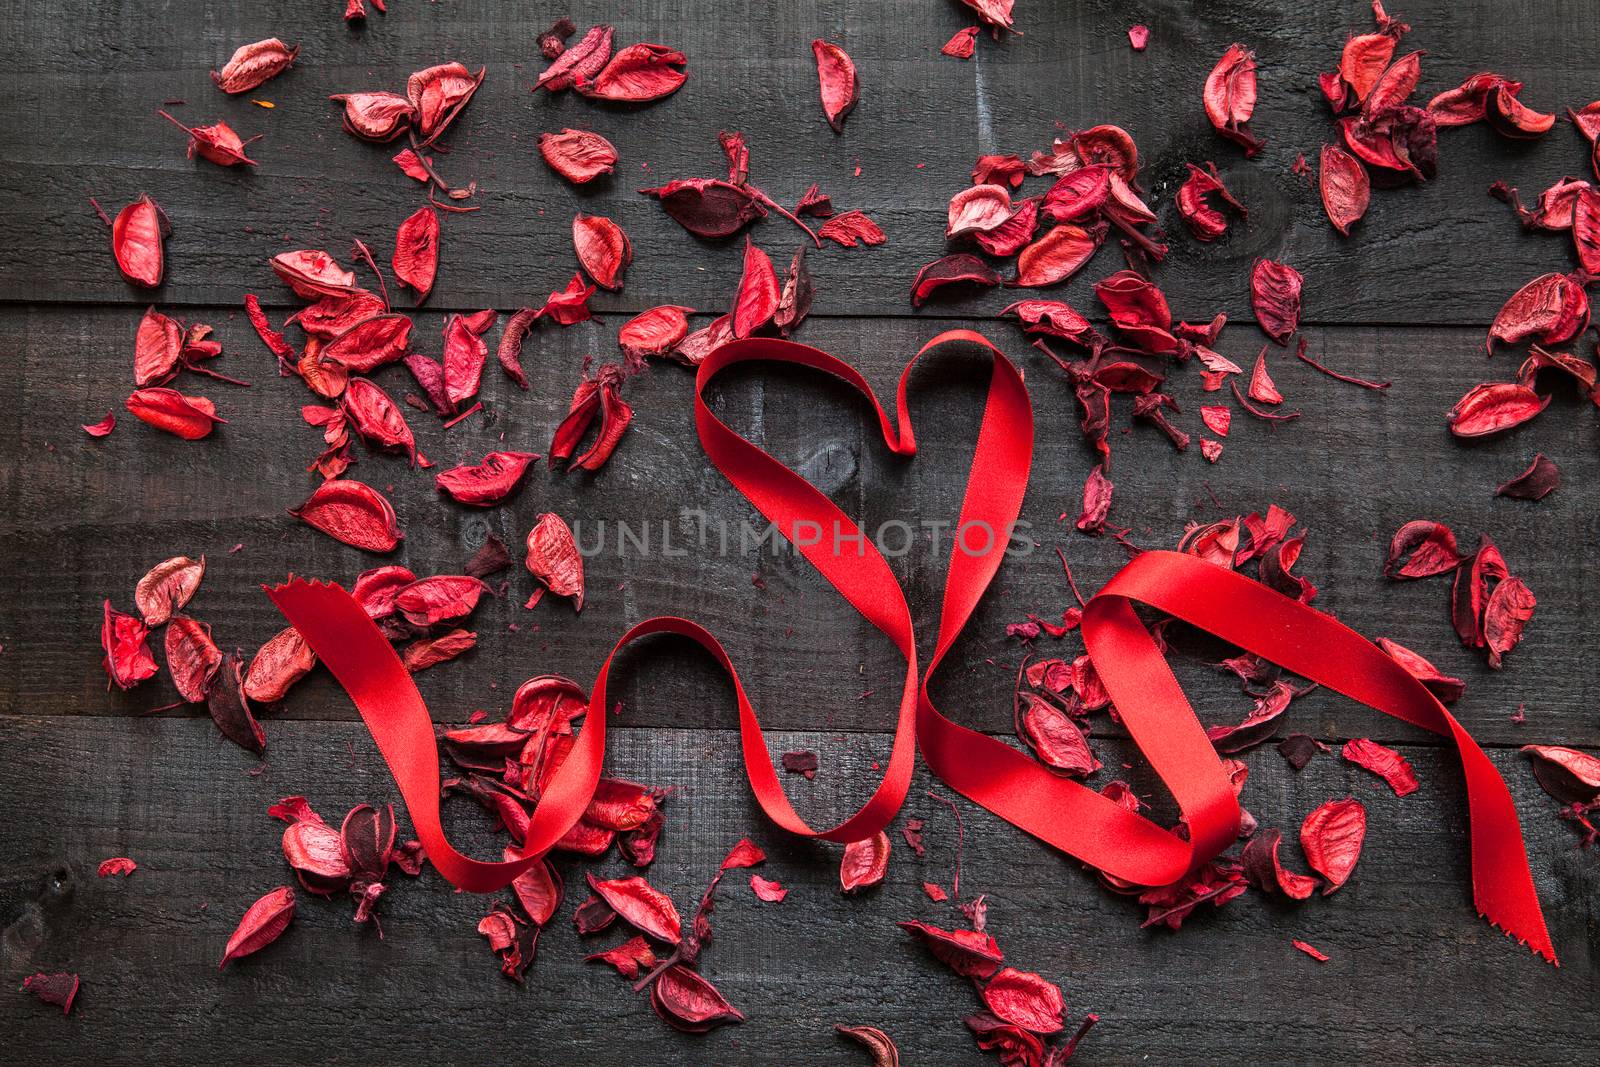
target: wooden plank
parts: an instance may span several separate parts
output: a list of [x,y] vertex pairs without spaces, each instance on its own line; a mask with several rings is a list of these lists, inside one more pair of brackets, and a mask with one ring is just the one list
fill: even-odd
[[[1569,662],[1589,634],[1588,599],[1597,579],[1587,552],[1543,550],[1553,536],[1575,546],[1600,537],[1585,489],[1600,477],[1593,412],[1565,393],[1527,430],[1467,447],[1448,437],[1441,414],[1481,375],[1510,373],[1475,356],[1476,330],[1312,329],[1312,350],[1336,368],[1398,380],[1386,396],[1337,383],[1279,353],[1271,364],[1280,388],[1305,417],[1276,429],[1237,411],[1222,460],[1213,467],[1142,426],[1115,438],[1113,518],[1143,547],[1173,546],[1184,526],[1281,504],[1311,528],[1302,568],[1323,590],[1317,602],[1367,634],[1392,636],[1470,683],[1457,713],[1484,741],[1600,743],[1587,688]],[[298,420],[304,387],[278,377],[244,319],[214,320],[227,352],[218,366],[256,381],[248,390],[190,378],[185,386],[216,398],[230,422],[201,444],[169,438],[126,415],[109,439],[90,440],[76,427],[119,407],[127,388],[134,310],[46,308],[0,312],[0,385],[20,406],[1,434],[13,461],[1,471],[0,709],[19,713],[124,715],[176,699],[164,681],[129,694],[107,693],[96,641],[103,598],[130,609],[133,584],[148,567],[172,554],[208,555],[209,573],[192,609],[226,643],[253,649],[282,625],[258,587],[292,571],[345,581],[385,560],[332,542],[286,515],[313,485],[304,471],[321,438]],[[363,451],[351,474],[389,491],[408,532],[396,559],[420,573],[454,573],[491,530],[517,551],[536,515],[548,509],[590,524],[590,600],[581,617],[554,603],[523,611],[532,580],[517,567],[507,598],[481,606],[473,622],[483,643],[467,660],[422,674],[422,689],[440,715],[503,705],[522,678],[552,669],[589,683],[605,648],[634,620],[664,612],[696,617],[725,639],[765,720],[779,728],[880,729],[892,719],[900,668],[893,648],[847,608],[807,563],[788,555],[740,553],[738,528],[755,513],[705,460],[688,422],[692,378],[676,366],[658,366],[626,386],[637,420],[609,465],[591,480],[538,470],[507,505],[479,513],[438,499],[429,474]],[[815,480],[871,531],[888,521],[949,522],[956,515],[982,401],[981,363],[947,356],[918,379],[914,403],[922,455],[907,465],[872,441],[860,403],[818,377],[780,370],[730,374],[716,389],[724,417]],[[1040,547],[1008,562],[936,687],[937,700],[961,721],[998,733],[1010,730],[1009,689],[1020,650],[1003,629],[1032,610],[1052,619],[1071,603],[1053,548],[1064,547],[1087,591],[1109,578],[1127,557],[1110,539],[1090,539],[1070,529],[1089,462],[1069,395],[1050,363],[1007,328],[986,327],[1028,371],[1038,414],[1038,453],[1024,514]],[[1538,614],[1504,671],[1492,672],[1457,643],[1447,619],[1448,580],[1391,584],[1379,577],[1384,544],[1399,524],[1421,516],[1449,522],[1468,543],[1489,532],[1539,597]],[[538,334],[527,359],[537,388],[522,394],[490,367],[484,392],[496,421],[469,420],[445,434],[434,418],[411,415],[422,450],[447,466],[504,446],[543,451],[585,354],[607,352],[616,318]],[[620,691],[631,723],[730,726],[733,713],[712,667],[695,653],[643,656]],[[890,393],[901,362],[936,329],[973,323],[813,319],[799,337],[857,362],[882,395]],[[1297,703],[1292,727],[1332,737],[1358,735],[1421,740],[1421,733],[1320,693]],[[894,559],[925,641],[932,641],[949,534]],[[1493,497],[1493,485],[1521,470],[1537,448],[1560,463],[1567,485],[1538,505]],[[1207,722],[1241,717],[1248,704],[1230,683],[1194,661],[1184,678]],[[351,717],[349,704],[319,672],[279,712],[292,717]],[[733,530],[729,555],[690,542],[686,508]],[[1171,375],[1189,430],[1200,430],[1195,406],[1207,401],[1190,366]],[[598,522],[651,530],[650,558]],[[1223,349],[1244,362],[1254,330],[1225,331]],[[376,379],[399,397],[410,385],[406,370],[387,368]],[[1080,641],[1040,641],[1033,655],[1077,654]],[[427,348],[440,317],[424,314],[417,330]],[[662,556],[662,524],[672,528],[679,557]],[[1528,725],[1507,720],[1525,702]]]
[[[1261,254],[1291,261],[1307,276],[1306,321],[1485,323],[1519,283],[1572,261],[1564,236],[1526,237],[1508,210],[1482,192],[1496,178],[1535,192],[1563,174],[1586,171],[1586,147],[1565,122],[1536,144],[1508,142],[1482,127],[1443,132],[1440,179],[1424,188],[1376,193],[1369,217],[1348,242],[1330,231],[1313,192],[1288,170],[1299,151],[1311,158],[1335,133],[1314,78],[1334,64],[1346,35],[1370,29],[1366,5],[1239,4],[1200,15],[1186,5],[1038,5],[1019,11],[1020,37],[983,44],[969,64],[937,55],[937,47],[972,15],[955,4],[801,2],[757,18],[731,17],[690,0],[660,0],[616,15],[619,41],[662,40],[690,55],[688,85],[668,101],[634,111],[527,93],[541,66],[533,41],[554,9],[511,14],[493,0],[401,5],[353,33],[321,6],[226,13],[192,0],[125,19],[78,0],[26,6],[0,33],[16,63],[0,94],[10,113],[29,116],[7,132],[0,170],[0,299],[142,304],[153,295],[128,288],[115,271],[88,195],[114,210],[144,190],[157,197],[174,221],[163,302],[236,306],[245,290],[286,298],[262,261],[287,248],[322,245],[341,256],[358,235],[386,257],[393,228],[419,204],[419,189],[388,162],[394,147],[363,145],[341,132],[329,93],[402,86],[406,73],[452,57],[489,66],[489,79],[453,133],[442,166],[455,182],[479,181],[484,212],[447,220],[436,308],[507,306],[541,299],[573,270],[568,223],[575,209],[611,215],[627,228],[638,252],[626,292],[597,304],[620,313],[670,301],[713,310],[727,305],[739,272],[738,243],[695,241],[634,189],[720,170],[717,129],[744,128],[752,140],[755,180],[788,204],[817,180],[841,208],[864,208],[891,234],[888,246],[864,251],[831,248],[813,257],[820,312],[909,315],[907,290],[918,267],[942,254],[946,204],[981,152],[1031,152],[1064,128],[1120,122],[1139,139],[1148,187],[1174,248],[1158,276],[1184,316],[1245,315],[1247,267]],[[1600,24],[1593,5],[1543,0],[1521,7],[1512,33],[1493,15],[1441,0],[1413,0],[1404,15],[1417,27],[1404,45],[1427,50],[1421,101],[1483,68],[1526,80],[1525,100],[1543,110],[1582,105],[1595,95],[1588,46]],[[1198,95],[1208,69],[1234,39],[1260,52],[1263,86],[1254,124],[1269,147],[1250,163],[1206,126]],[[1188,163],[1214,159],[1252,212],[1249,224],[1217,245],[1199,246],[1184,232],[1171,203]],[[597,128],[621,148],[620,173],[592,193],[576,194],[537,160],[536,133],[571,125]],[[154,114],[175,98],[179,115],[199,124],[224,118],[246,135],[261,134],[258,171],[240,175],[182,158],[182,136]],[[207,75],[239,43],[275,34],[304,48],[295,69],[252,94],[225,99]],[[819,34],[843,42],[861,68],[862,100],[839,137],[822,123],[808,42]],[[1059,293],[1090,307],[1089,283],[1122,265],[1114,246]],[[800,234],[776,218],[753,231],[764,247],[786,256]],[[990,315],[1016,295],[1002,290],[950,305],[950,313]],[[1149,51],[1133,54],[1124,33],[1135,16],[1154,27]]]
[[[745,1025],[694,1039],[666,1029],[616,975],[579,959],[623,939],[614,932],[580,942],[570,926],[585,865],[560,861],[570,891],[523,989],[503,980],[474,927],[488,901],[454,892],[434,874],[396,879],[380,908],[385,936],[351,926],[349,902],[302,896],[294,923],[278,943],[218,975],[214,962],[245,905],[289,877],[266,806],[286,793],[304,793],[328,817],[393,793],[372,743],[355,725],[271,722],[265,770],[197,720],[124,722],[0,716],[5,785],[18,815],[0,846],[5,982],[43,968],[79,971],[84,988],[69,1020],[17,994],[0,999],[0,1018],[21,1047],[51,1048],[56,1062],[200,1064],[224,1040],[239,1063],[483,1059],[512,1044],[535,1063],[775,1062],[854,1065],[865,1059],[831,1032],[834,1022],[877,1024],[898,1039],[906,1063],[986,1063],[959,1022],[979,1001],[892,924],[907,917],[954,926],[960,914],[923,896],[923,880],[951,887],[955,832],[948,810],[922,792],[935,784],[920,775],[905,815],[925,818],[928,857],[917,861],[898,835],[886,885],[857,899],[840,896],[836,881],[837,847],[801,844],[764,823],[739,776],[734,735],[725,731],[619,729],[607,748],[614,772],[676,788],[652,880],[690,908],[728,846],[749,834],[772,856],[761,872],[791,888],[783,905],[756,903],[741,872],[724,883],[703,968],[750,1018]],[[963,896],[988,894],[990,925],[1011,963],[1062,983],[1072,1019],[1094,1010],[1103,1020],[1082,1049],[1085,1063],[1213,1063],[1220,1048],[1238,1062],[1331,1063],[1382,1057],[1403,1063],[1583,1062],[1595,1038],[1593,924],[1600,900],[1592,863],[1514,753],[1495,754],[1522,808],[1536,877],[1563,968],[1549,968],[1478,920],[1468,904],[1464,813],[1455,767],[1436,749],[1407,749],[1425,788],[1401,801],[1367,773],[1320,755],[1298,776],[1268,747],[1254,751],[1245,801],[1263,823],[1293,830],[1308,809],[1352,792],[1370,809],[1370,836],[1353,880],[1336,895],[1292,906],[1249,895],[1191,920],[1181,932],[1139,930],[1143,909],[964,800]],[[786,781],[805,813],[823,818],[857,802],[888,739],[781,733],[778,744],[823,750],[817,781]],[[451,824],[483,855],[498,846],[470,805]],[[141,866],[129,879],[94,877],[99,859],[131,855]],[[1303,938],[1333,957],[1320,966],[1288,945]],[[623,873],[612,857],[592,867],[602,876]],[[1287,843],[1286,860],[1301,868],[1297,844]]]

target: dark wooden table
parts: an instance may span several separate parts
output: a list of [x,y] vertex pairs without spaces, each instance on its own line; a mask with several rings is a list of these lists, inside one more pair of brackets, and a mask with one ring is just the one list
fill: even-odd
[[[899,841],[886,885],[857,899],[837,892],[837,850],[790,840],[762,820],[740,776],[729,688],[702,657],[669,647],[628,657],[609,759],[615,773],[674,788],[654,880],[686,907],[739,836],[760,840],[789,900],[764,906],[730,880],[704,967],[750,1021],[697,1039],[667,1030],[610,970],[587,965],[565,908],[522,987],[503,980],[474,926],[487,906],[428,873],[383,901],[385,939],[350,924],[348,906],[307,899],[287,936],[257,957],[218,975],[220,948],[247,903],[288,878],[268,803],[301,792],[326,813],[395,798],[387,772],[344,695],[319,671],[271,714],[264,764],[222,739],[204,714],[139,715],[174,698],[168,681],[107,693],[96,640],[103,597],[130,609],[133,581],[169,554],[207,555],[210,570],[192,608],[226,644],[252,649],[282,624],[258,586],[293,571],[347,581],[373,559],[315,534],[284,513],[305,495],[317,438],[239,310],[252,290],[280,317],[291,304],[264,264],[278,250],[368,242],[383,254],[420,195],[379,149],[341,133],[328,93],[402,86],[406,72],[451,58],[488,66],[488,80],[450,137],[449,174],[479,182],[481,213],[446,218],[440,279],[415,334],[430,352],[445,312],[536,303],[573,273],[568,221],[576,208],[611,215],[631,233],[637,254],[624,293],[597,297],[594,322],[537,333],[526,354],[536,388],[519,393],[490,364],[481,417],[446,433],[430,418],[413,419],[424,452],[452,464],[502,445],[542,452],[587,354],[610,356],[619,322],[654,303],[725,308],[739,271],[738,244],[695,241],[634,188],[719,171],[718,129],[746,131],[759,183],[790,204],[811,182],[883,224],[887,246],[813,255],[817,308],[799,338],[855,361],[881,391],[920,342],[951,325],[979,327],[1028,368],[1041,428],[1026,517],[1044,550],[1008,563],[938,686],[941,704],[965,723],[1005,735],[1018,648],[1003,623],[1068,604],[1052,545],[1061,544],[1090,588],[1115,573],[1123,550],[1069,529],[1088,467],[1068,389],[997,312],[1008,291],[912,312],[905,294],[918,266],[941,253],[945,204],[980,152],[1031,152],[1062,128],[1115,121],[1134,134],[1173,249],[1156,276],[1182,317],[1229,313],[1224,352],[1254,358],[1245,277],[1256,256],[1287,259],[1306,275],[1306,337],[1330,365],[1396,381],[1387,395],[1352,389],[1280,358],[1276,380],[1304,418],[1276,429],[1241,414],[1214,468],[1143,428],[1117,438],[1115,518],[1139,545],[1170,546],[1184,525],[1282,504],[1310,528],[1302,569],[1323,588],[1319,604],[1368,634],[1392,636],[1470,683],[1457,713],[1489,750],[1517,798],[1561,969],[1543,964],[1472,914],[1459,768],[1433,738],[1322,692],[1295,702],[1291,726],[1332,742],[1363,734],[1400,747],[1424,784],[1406,799],[1333,756],[1294,773],[1270,745],[1251,752],[1247,807],[1292,833],[1311,806],[1352,792],[1369,807],[1371,834],[1354,880],[1336,896],[1287,907],[1253,893],[1174,932],[1139,929],[1142,912],[1082,869],[967,803],[963,894],[985,892],[1007,960],[1062,983],[1072,1018],[1101,1013],[1081,1063],[1576,1063],[1595,1056],[1600,855],[1580,849],[1516,749],[1529,741],[1600,747],[1593,660],[1600,436],[1592,407],[1565,393],[1525,431],[1467,447],[1448,436],[1442,415],[1477,380],[1509,377],[1515,356],[1482,357],[1484,328],[1508,293],[1541,271],[1571,269],[1566,237],[1528,235],[1484,188],[1500,178],[1531,192],[1587,168],[1585,146],[1565,122],[1537,143],[1509,143],[1482,126],[1443,132],[1437,182],[1378,193],[1353,238],[1338,239],[1291,162],[1332,135],[1313,79],[1371,19],[1363,4],[1019,2],[1018,36],[961,63],[936,50],[971,14],[953,2],[726,4],[672,0],[574,10],[577,22],[615,21],[618,43],[658,39],[689,54],[689,83],[668,101],[633,111],[527,91],[541,66],[533,38],[563,11],[551,4],[404,0],[352,32],[333,3],[240,5],[55,0],[19,5],[5,22],[0,133],[0,391],[7,403],[0,481],[0,779],[9,812],[0,845],[0,983],[40,970],[77,970],[84,986],[70,1018],[14,992],[0,997],[9,1061],[109,1063],[864,1063],[832,1024],[876,1024],[895,1036],[909,1065],[987,1062],[961,1024],[978,999],[893,925],[897,919],[960,920],[919,886],[951,879],[955,827],[924,773],[903,816],[927,819],[928,856],[918,861]],[[663,611],[699,618],[727,641],[777,746],[820,752],[816,781],[785,776],[800,808],[822,820],[862,801],[886,752],[899,660],[803,561],[691,553],[685,558],[595,557],[586,611],[522,610],[528,578],[477,612],[478,651],[419,679],[437,719],[459,722],[545,670],[588,682],[609,642],[631,621]],[[688,420],[691,376],[662,365],[627,386],[639,417],[615,459],[592,479],[539,472],[512,503],[479,514],[438,502],[428,477],[363,451],[355,475],[392,491],[408,535],[396,559],[421,572],[454,572],[490,531],[517,546],[537,513],[677,523],[687,508],[737,523],[750,508],[704,460]],[[909,465],[886,454],[854,398],[807,375],[731,375],[718,390],[721,412],[867,522],[954,517],[978,417],[979,379],[952,370],[927,377],[914,399],[923,452]],[[129,417],[103,442],[80,432],[128,395],[134,326],[150,297],[120,280],[88,196],[114,209],[146,191],[173,219],[163,310],[214,325],[247,389],[208,388],[230,423],[200,445],[159,434]],[[1423,99],[1484,68],[1524,79],[1529,103],[1550,111],[1600,96],[1593,5],[1545,0],[1519,5],[1408,0],[1409,47],[1426,48]],[[1441,583],[1386,584],[1381,545],[1415,516],[1492,534],[1539,597],[1538,615],[1505,671],[1492,673],[1450,633]],[[1215,58],[1236,39],[1261,55],[1260,159],[1246,162],[1205,125],[1198,88]],[[1171,204],[1186,163],[1215,159],[1250,221],[1213,246],[1188,239]],[[601,130],[623,155],[616,178],[578,195],[537,160],[537,133],[569,125]],[[172,99],[183,117],[265,134],[248,173],[192,163],[156,109]],[[240,98],[223,98],[207,75],[237,44],[275,34],[304,48],[293,71]],[[821,122],[809,40],[841,41],[861,68],[862,100],[839,137]],[[1238,689],[1193,659],[1180,672],[1206,722],[1241,718]],[[1540,449],[1561,464],[1563,488],[1538,505],[1493,496]],[[924,546],[895,563],[929,634],[944,562]],[[1109,769],[1157,791],[1115,734],[1095,740]],[[1111,248],[1059,294],[1087,310],[1091,282],[1122,265]],[[754,232],[781,263],[799,234],[775,218]],[[140,862],[131,879],[97,879],[95,865],[118,854]],[[495,840],[469,810],[451,824],[485,853]],[[1153,28],[1148,52],[1131,52],[1124,31],[1140,20]],[[1332,956],[1321,965],[1289,947],[1296,937]]]

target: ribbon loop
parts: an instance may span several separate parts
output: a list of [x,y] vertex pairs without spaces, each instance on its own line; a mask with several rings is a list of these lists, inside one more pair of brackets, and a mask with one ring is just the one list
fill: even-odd
[[[349,693],[387,761],[428,857],[448,880],[466,891],[493,892],[539,861],[581,817],[599,782],[605,747],[607,684],[616,655],[638,638],[669,632],[700,643],[728,675],[735,689],[745,773],[764,812],[784,830],[841,843],[869,838],[887,827],[907,796],[917,749],[945,784],[1039,839],[1122,881],[1167,886],[1235,844],[1241,812],[1230,779],[1157,644],[1134,612],[1135,603],[1150,606],[1387,714],[1451,738],[1463,760],[1470,813],[1475,900],[1484,916],[1554,962],[1510,793],[1491,762],[1456,719],[1396,662],[1339,622],[1231,570],[1177,552],[1146,552],[1126,565],[1085,607],[1081,626],[1088,656],[1134,740],[1179,804],[1186,833],[1165,829],[997,739],[961,726],[939,712],[928,693],[931,679],[977,607],[1005,556],[1027,486],[1034,440],[1032,407],[1020,371],[977,332],[954,330],[936,336],[909,361],[899,380],[893,420],[854,366],[816,349],[784,340],[752,339],[730,342],[710,354],[697,373],[694,401],[696,431],[711,463],[797,547],[849,604],[893,642],[907,664],[889,760],[878,788],[860,809],[830,829],[816,831],[794,810],[778,779],[757,717],[728,654],[713,635],[692,621],[670,617],[647,618],[624,634],[598,671],[583,729],[535,807],[519,858],[498,863],[471,859],[451,847],[440,822],[440,772],[431,719],[400,658],[362,608],[339,586],[297,580],[267,592]],[[886,560],[852,520],[815,486],[722,422],[706,404],[705,390],[720,371],[742,362],[773,361],[818,369],[848,383],[870,403],[889,451],[909,458],[917,449],[907,401],[908,380],[923,354],[954,340],[978,345],[992,355],[991,379],[950,557],[935,646],[921,672],[909,605]],[[859,547],[850,556],[836,549],[842,538]]]

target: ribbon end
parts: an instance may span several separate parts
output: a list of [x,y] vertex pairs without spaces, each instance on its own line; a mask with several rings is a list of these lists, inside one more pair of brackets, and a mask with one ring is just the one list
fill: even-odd
[[1541,957],[1553,966],[1559,968],[1560,964],[1548,934],[1541,920],[1537,933],[1532,936],[1522,936],[1507,925],[1502,924],[1486,911],[1480,910],[1478,915],[1496,930],[1508,937],[1516,940],[1518,944]]

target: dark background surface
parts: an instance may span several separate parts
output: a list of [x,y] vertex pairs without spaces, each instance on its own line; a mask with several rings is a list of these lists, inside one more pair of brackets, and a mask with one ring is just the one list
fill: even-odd
[[[1005,734],[1018,649],[1003,624],[1070,603],[1052,550],[1062,544],[1087,590],[1116,572],[1123,550],[1070,530],[1089,460],[1068,389],[1011,325],[993,321],[1007,290],[912,313],[905,293],[918,266],[942,253],[945,206],[980,152],[1031,152],[1065,129],[1115,121],[1135,135],[1173,251],[1156,275],[1180,317],[1231,316],[1220,350],[1243,364],[1260,345],[1246,302],[1249,263],[1268,254],[1306,275],[1305,332],[1318,358],[1354,374],[1395,379],[1388,395],[1354,390],[1277,354],[1273,375],[1301,419],[1276,429],[1238,411],[1220,464],[1177,453],[1147,427],[1117,437],[1115,521],[1144,547],[1171,546],[1185,525],[1282,504],[1310,528],[1301,569],[1322,587],[1319,605],[1368,634],[1394,637],[1470,683],[1457,712],[1503,770],[1521,809],[1535,876],[1563,967],[1545,966],[1472,914],[1459,770],[1433,738],[1325,693],[1296,701],[1288,729],[1395,743],[1415,765],[1424,789],[1400,800],[1368,774],[1327,756],[1296,775],[1269,745],[1251,752],[1247,808],[1291,839],[1306,810],[1351,792],[1369,807],[1370,837],[1353,881],[1333,897],[1285,907],[1254,892],[1173,932],[1139,930],[1142,911],[1060,856],[967,803],[963,895],[984,891],[1007,961],[1061,983],[1072,1018],[1103,1016],[1075,1063],[1577,1063],[1593,1058],[1600,872],[1515,750],[1529,741],[1600,747],[1591,658],[1600,433],[1591,406],[1565,393],[1524,431],[1468,447],[1449,438],[1443,414],[1477,380],[1510,377],[1516,354],[1482,357],[1483,330],[1508,293],[1539,272],[1571,269],[1566,237],[1526,234],[1484,188],[1502,177],[1531,195],[1562,174],[1586,172],[1586,146],[1564,121],[1538,143],[1509,143],[1482,126],[1442,132],[1437,182],[1381,192],[1351,239],[1338,239],[1291,163],[1333,134],[1314,79],[1371,20],[1364,4],[1019,2],[1017,36],[958,63],[936,50],[971,14],[953,2],[718,4],[689,0],[571,11],[576,22],[614,21],[618,43],[659,40],[689,54],[689,82],[671,99],[635,111],[526,91],[542,67],[533,39],[564,11],[548,4],[403,0],[352,33],[334,3],[259,5],[41,0],[16,5],[0,33],[0,385],[11,415],[0,429],[0,780],[10,812],[0,846],[0,983],[40,970],[77,970],[85,983],[70,1019],[17,993],[0,996],[10,1050],[49,1062],[236,1062],[863,1063],[833,1023],[876,1024],[896,1037],[906,1064],[987,1062],[959,1022],[979,1000],[892,924],[904,917],[957,924],[919,885],[950,882],[955,825],[919,777],[904,816],[927,819],[928,857],[918,861],[898,838],[886,885],[857,899],[837,893],[837,849],[787,839],[763,821],[741,778],[729,689],[705,660],[670,647],[629,655],[616,689],[625,710],[609,747],[613,773],[675,788],[653,879],[687,909],[734,840],[754,836],[791,896],[774,907],[728,880],[704,969],[750,1020],[700,1039],[668,1031],[613,972],[580,961],[618,935],[580,944],[563,908],[522,988],[502,980],[474,925],[487,906],[428,873],[384,899],[385,940],[349,923],[349,907],[306,897],[280,942],[218,976],[214,963],[245,905],[288,878],[267,804],[303,792],[326,815],[394,797],[386,771],[348,702],[320,670],[269,716],[265,766],[222,739],[204,715],[138,716],[175,698],[166,680],[108,694],[96,640],[103,597],[129,609],[135,579],[170,554],[207,555],[209,572],[191,608],[226,645],[253,649],[282,625],[257,585],[293,571],[347,581],[375,561],[292,521],[320,438],[298,420],[303,388],[278,377],[239,309],[254,290],[280,320],[292,304],[264,263],[279,250],[369,242],[386,267],[393,229],[421,199],[380,148],[343,134],[329,92],[403,86],[406,72],[457,57],[490,75],[449,137],[448,176],[480,183],[481,213],[446,217],[439,281],[413,336],[435,354],[444,312],[536,304],[572,274],[568,220],[579,207],[620,221],[637,251],[624,293],[596,297],[594,322],[535,334],[524,353],[535,388],[522,394],[490,362],[482,395],[493,419],[413,420],[423,452],[449,466],[502,446],[542,452],[588,353],[609,357],[625,317],[660,302],[720,311],[739,277],[738,244],[695,241],[634,188],[721,170],[718,129],[745,130],[757,183],[789,204],[812,182],[884,226],[888,245],[812,255],[819,296],[798,338],[856,362],[881,393],[922,340],[953,325],[980,327],[1028,370],[1040,431],[1026,511],[1042,551],[1008,562],[935,689],[942,707],[964,723]],[[802,812],[826,822],[863,801],[886,754],[900,669],[895,653],[802,562],[691,554],[681,559],[595,558],[582,616],[550,602],[527,614],[528,576],[475,614],[479,650],[419,678],[438,721],[499,709],[524,677],[555,670],[586,683],[626,624],[663,611],[701,620],[728,644],[777,747],[819,750],[817,781],[784,776]],[[687,507],[738,523],[751,509],[704,460],[689,423],[690,375],[665,365],[629,383],[635,428],[594,478],[535,472],[517,498],[485,513],[439,503],[428,476],[358,447],[354,476],[391,491],[408,536],[395,558],[421,573],[455,571],[491,530],[516,547],[536,514],[675,522]],[[722,379],[718,410],[870,526],[890,518],[953,519],[976,430],[982,379],[948,359],[917,388],[920,457],[908,465],[886,454],[856,399],[809,376],[765,371]],[[247,390],[191,379],[231,421],[202,444],[167,437],[125,415],[134,328],[148,299],[117,275],[88,195],[113,211],[144,190],[172,216],[163,311],[213,324]],[[1425,48],[1422,100],[1482,69],[1524,79],[1529,104],[1552,111],[1600,96],[1594,54],[1600,15],[1590,3],[1469,4],[1430,0],[1394,10],[1417,27],[1402,48]],[[1449,630],[1444,581],[1389,585],[1379,575],[1383,545],[1399,523],[1419,516],[1492,535],[1539,597],[1538,615],[1505,671],[1491,674]],[[1234,39],[1260,54],[1262,157],[1248,162],[1206,126],[1198,95],[1206,71]],[[1186,163],[1213,158],[1250,219],[1209,247],[1190,240],[1171,206]],[[622,152],[615,178],[577,194],[537,159],[537,133],[569,125],[598,129]],[[247,173],[191,162],[156,108],[178,98],[180,118],[266,134]],[[238,44],[274,34],[303,48],[294,70],[241,97],[223,97],[207,76]],[[810,39],[841,42],[861,70],[862,100],[837,137],[820,118]],[[895,562],[924,633],[932,633],[944,561],[926,546]],[[1238,721],[1249,702],[1196,659],[1178,667],[1204,722]],[[1564,487],[1538,505],[1493,496],[1539,450],[1560,463]],[[1116,731],[1096,741],[1107,770],[1158,794]],[[1122,265],[1113,247],[1053,296],[1093,309],[1090,283]],[[800,234],[775,217],[752,231],[781,264]],[[473,811],[451,824],[484,855],[497,846]],[[120,854],[141,864],[128,880],[95,878],[98,861]],[[1174,372],[1174,392],[1190,406],[1202,395],[1193,366]],[[77,429],[111,408],[122,424],[102,442]],[[1139,20],[1153,27],[1149,51],[1132,53],[1124,31]],[[1319,965],[1288,945],[1306,939],[1333,957]],[[393,367],[377,379],[398,394],[410,383]],[[571,888],[586,865],[562,861]]]

